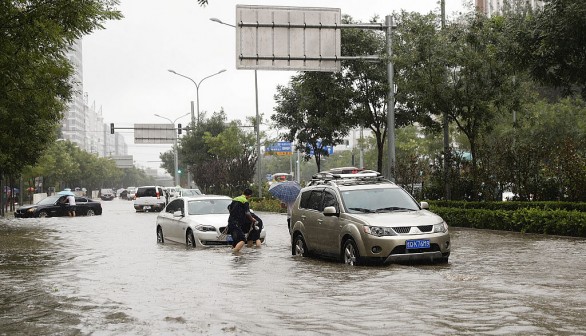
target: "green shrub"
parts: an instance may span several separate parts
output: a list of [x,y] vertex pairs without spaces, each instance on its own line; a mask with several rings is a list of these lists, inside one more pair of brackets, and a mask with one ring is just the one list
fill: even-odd
[[532,208],[522,208],[514,211],[498,210],[474,209],[443,207],[433,207],[430,210],[439,215],[451,226],[458,227],[467,227],[481,229],[486,229],[512,231],[526,233],[533,233],[570,236],[582,237],[586,237],[586,212],[559,210],[547,210]]
[[508,211],[531,208],[546,210],[553,210],[558,209],[562,210],[586,212],[586,203],[582,202],[562,202],[550,201],[528,202],[513,201],[501,202],[478,202],[456,201],[433,200],[431,201],[427,201],[430,205],[430,207],[442,207],[451,208],[474,209],[503,210],[510,210]]

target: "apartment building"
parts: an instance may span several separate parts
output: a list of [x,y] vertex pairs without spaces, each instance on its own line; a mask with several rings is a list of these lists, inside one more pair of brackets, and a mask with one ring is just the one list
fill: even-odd
[[101,157],[108,157],[114,155],[128,155],[128,147],[123,136],[116,134],[110,134],[109,127],[104,120],[101,108],[96,108],[95,102],[89,104],[88,93],[83,92],[83,77],[82,42],[79,38],[66,53],[69,60],[74,68],[74,73],[71,79],[74,91],[71,102],[69,102],[67,110],[61,123],[61,137],[71,141],[76,144],[80,148],[90,153],[93,153]]

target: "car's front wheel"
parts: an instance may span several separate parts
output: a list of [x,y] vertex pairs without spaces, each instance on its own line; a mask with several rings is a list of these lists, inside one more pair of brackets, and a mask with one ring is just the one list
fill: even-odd
[[95,211],[92,209],[88,209],[86,213],[86,216],[93,216],[95,215]]
[[163,232],[161,227],[157,227],[157,243],[161,243],[162,244],[164,243],[164,239]]
[[297,234],[294,239],[292,245],[292,255],[298,255],[296,256],[306,257],[308,254],[308,252],[306,244],[304,240],[303,235],[299,234]]
[[38,217],[41,218],[43,218],[48,217],[48,213],[45,211],[41,211],[38,213]]
[[195,238],[192,231],[190,230],[188,230],[186,237],[186,246],[189,248],[195,248]]
[[343,260],[346,265],[354,266],[360,264],[360,257],[359,252],[353,239],[347,239],[344,243],[344,248],[343,246],[342,254]]

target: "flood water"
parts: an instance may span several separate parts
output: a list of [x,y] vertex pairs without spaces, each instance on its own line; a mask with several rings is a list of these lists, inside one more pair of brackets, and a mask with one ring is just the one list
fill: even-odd
[[182,245],[156,244],[155,213],[135,213],[131,201],[117,200],[103,203],[104,215],[92,217],[0,220],[0,335],[384,335],[399,334],[422,335],[586,335],[586,240],[569,238],[451,228],[453,250],[448,265],[396,265],[351,267],[333,261],[292,257],[285,215],[259,212],[267,231],[267,242],[261,249],[245,249],[237,257],[226,247],[188,250]]

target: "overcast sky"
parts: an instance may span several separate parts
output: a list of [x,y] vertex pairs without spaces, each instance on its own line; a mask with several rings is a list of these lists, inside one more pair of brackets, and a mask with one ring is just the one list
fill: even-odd
[[[207,7],[199,7],[196,0],[122,0],[119,8],[124,16],[123,20],[107,22],[105,28],[83,38],[83,78],[84,92],[88,93],[89,103],[101,108],[105,123],[115,123],[116,127],[132,127],[134,123],[164,123],[169,122],[153,115],[159,114],[173,120],[191,111],[190,102],[196,100],[196,86],[189,80],[170,73],[169,68],[198,81],[225,68],[224,73],[205,79],[199,88],[200,110],[210,114],[223,108],[230,120],[255,116],[254,70],[236,70],[236,54],[235,29],[208,20],[215,17],[234,26],[237,4],[251,5],[340,8],[343,14],[348,14],[358,21],[367,22],[376,14],[384,20],[385,15],[402,10],[422,12],[439,11],[439,0],[277,0],[267,1],[259,0],[246,2],[230,0],[211,0]],[[286,85],[295,72],[258,70],[259,111],[267,119],[273,112],[277,84]],[[138,166],[159,168],[159,153],[170,149],[171,145],[145,145],[133,144],[133,132],[120,130],[125,136],[130,152]],[[473,0],[446,0],[446,12],[449,18],[455,13],[465,11],[465,6]],[[189,123],[191,117],[187,116],[176,121],[185,125]],[[274,132],[265,125],[261,128],[274,137]]]

